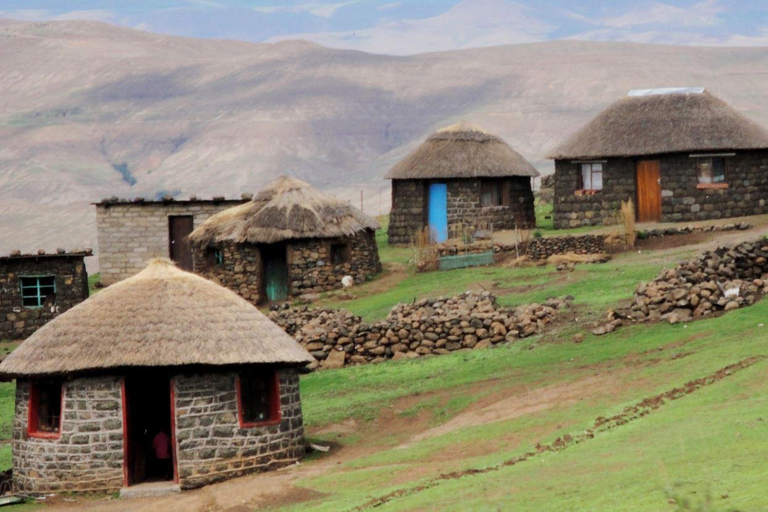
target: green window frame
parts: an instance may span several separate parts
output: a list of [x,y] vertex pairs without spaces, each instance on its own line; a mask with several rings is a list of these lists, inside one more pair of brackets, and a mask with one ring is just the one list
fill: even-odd
[[22,299],[22,306],[29,308],[39,308],[43,306],[47,297],[53,296],[55,304],[56,288],[56,280],[54,275],[42,275],[40,276],[20,276],[20,287]]

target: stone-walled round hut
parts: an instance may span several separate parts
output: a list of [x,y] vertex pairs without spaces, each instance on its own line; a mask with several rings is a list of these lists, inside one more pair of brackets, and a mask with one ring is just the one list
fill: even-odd
[[[0,364],[0,376],[17,380],[12,449],[14,487],[20,493],[77,492],[109,492],[150,481],[167,481],[170,487],[192,488],[250,472],[271,469],[295,462],[303,455],[305,447],[299,390],[298,369],[314,358],[252,305],[229,290],[175,267],[169,260],[154,260],[143,272],[110,287],[51,321],[30,337]],[[168,458],[157,457],[158,446],[165,450]]]
[[381,266],[374,231],[380,227],[376,221],[348,203],[327,195],[300,180],[282,176],[265,188],[248,203],[228,209],[210,218],[189,236],[193,246],[194,271],[235,291],[254,304],[284,300],[290,297],[342,288],[342,279],[349,274],[358,284],[381,271]]
[[392,180],[392,199],[388,237],[390,245],[410,245],[419,231],[429,225],[439,242],[459,236],[466,230],[531,228],[535,226],[534,198],[532,190],[531,178],[539,176],[538,171],[524,158],[500,138],[468,123],[460,123],[440,130],[432,135],[420,146],[391,169],[386,178]]

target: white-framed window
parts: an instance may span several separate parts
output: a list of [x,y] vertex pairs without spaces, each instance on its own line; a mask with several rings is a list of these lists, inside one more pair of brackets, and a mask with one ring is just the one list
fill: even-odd
[[581,190],[598,191],[603,189],[603,163],[581,163]]

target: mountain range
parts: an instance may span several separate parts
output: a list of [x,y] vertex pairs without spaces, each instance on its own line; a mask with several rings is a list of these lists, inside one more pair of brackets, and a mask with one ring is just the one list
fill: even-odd
[[290,174],[358,204],[361,189],[368,214],[387,212],[388,184],[382,179],[387,169],[436,129],[465,118],[501,136],[545,173],[552,170],[545,153],[603,108],[636,87],[703,86],[755,120],[768,126],[768,48],[681,47],[627,43],[556,41],[403,56],[388,56],[328,48],[304,41],[253,43],[168,36],[86,21],[25,22],[0,20],[0,252],[96,245],[94,202],[104,197],[235,196],[256,190],[281,174]]

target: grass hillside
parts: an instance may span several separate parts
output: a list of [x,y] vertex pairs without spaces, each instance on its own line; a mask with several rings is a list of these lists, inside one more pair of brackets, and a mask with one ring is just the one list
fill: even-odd
[[[768,493],[761,484],[768,474],[763,454],[768,445],[768,387],[763,376],[768,366],[768,332],[763,322],[768,315],[768,300],[721,317],[683,325],[635,326],[599,338],[585,332],[584,321],[602,316],[607,308],[631,297],[637,282],[653,278],[659,270],[703,250],[701,245],[621,254],[607,264],[582,266],[572,273],[557,272],[552,267],[519,269],[487,268],[459,270],[448,273],[416,274],[404,268],[394,279],[393,267],[407,258],[406,253],[386,248],[383,253],[391,262],[383,278],[396,280],[387,291],[374,283],[363,286],[343,306],[370,319],[382,317],[394,302],[438,294],[450,294],[478,287],[496,292],[504,304],[520,304],[569,293],[577,299],[573,318],[543,336],[500,347],[424,359],[319,372],[302,378],[302,397],[309,436],[317,442],[333,442],[338,451],[327,458],[334,466],[296,481],[302,495],[316,498],[283,507],[292,510],[359,510],[377,507],[386,510],[755,510],[768,509]],[[577,331],[586,335],[580,344],[573,341]],[[323,458],[305,466],[324,467]]]

